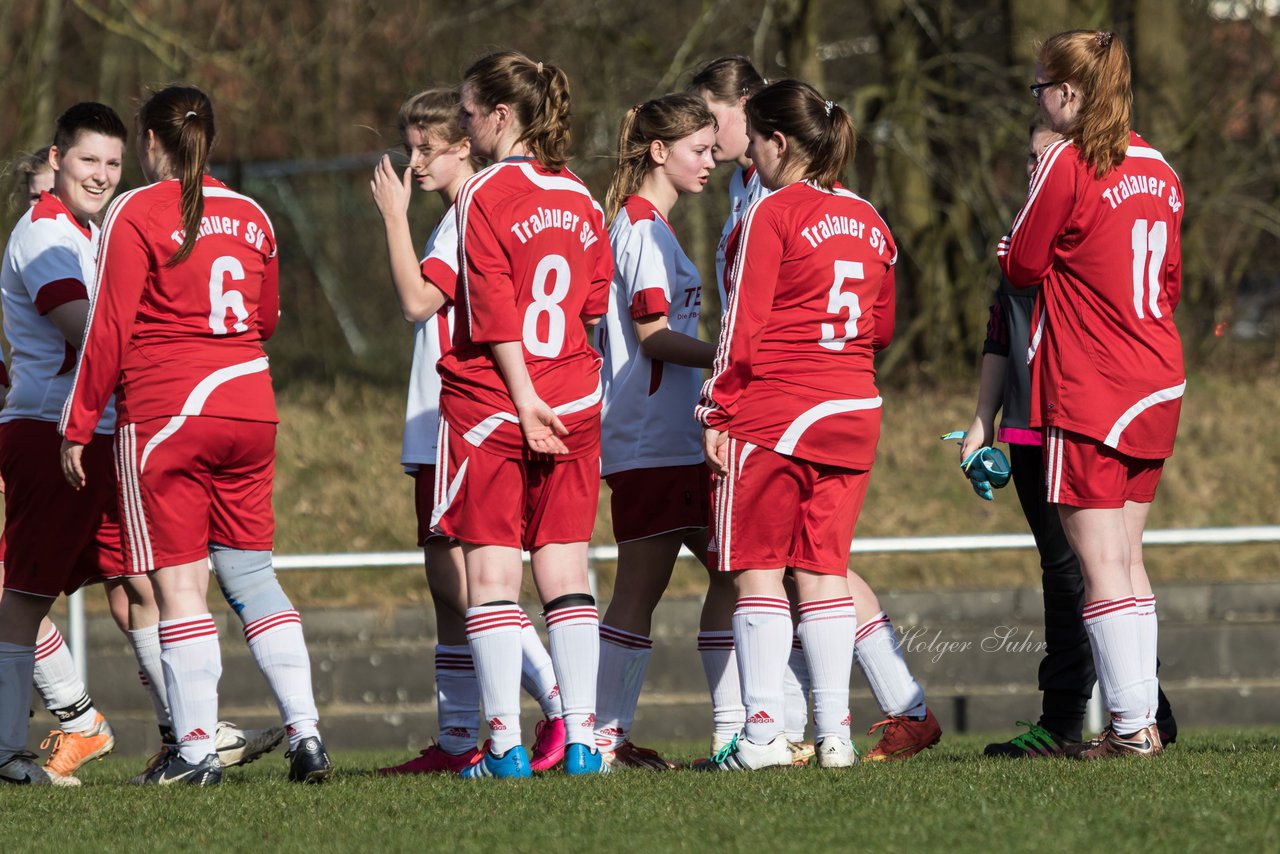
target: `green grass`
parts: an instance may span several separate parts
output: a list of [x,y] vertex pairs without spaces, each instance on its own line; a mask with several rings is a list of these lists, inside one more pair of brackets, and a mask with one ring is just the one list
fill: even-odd
[[[87,784],[79,790],[0,789],[0,830],[4,851],[279,850],[652,851],[656,850],[799,851],[863,848],[874,850],[1027,851],[1276,850],[1280,845],[1280,729],[1188,731],[1161,759],[1099,762],[987,760],[979,756],[985,737],[948,735],[940,746],[907,763],[825,772],[812,768],[744,775],[622,773],[606,778],[572,780],[556,775],[521,783],[430,778],[378,779],[373,770],[405,756],[386,752],[339,753],[339,775],[330,786],[304,788],[286,784],[278,757],[231,771],[220,790],[132,789],[121,785],[142,761],[111,758],[81,772]],[[694,744],[659,745],[678,757],[693,758]]]

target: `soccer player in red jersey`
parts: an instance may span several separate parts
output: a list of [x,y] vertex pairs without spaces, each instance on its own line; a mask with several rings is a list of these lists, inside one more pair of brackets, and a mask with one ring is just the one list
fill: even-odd
[[300,618],[277,583],[270,563],[274,524],[271,501],[277,415],[263,344],[278,322],[277,258],[273,227],[259,205],[204,174],[214,136],[213,108],[207,96],[191,87],[170,87],[151,96],[138,111],[139,153],[145,175],[156,182],[126,194],[113,204],[106,217],[89,322],[72,389],[62,415],[63,471],[74,488],[94,488],[94,475],[84,467],[85,443],[113,391],[119,387],[116,462],[126,558],[132,571],[149,573],[158,598],[161,657],[177,748],[146,776],[146,783],[219,783],[222,767],[215,750],[218,680],[222,667],[216,629],[205,600],[211,561],[225,595],[243,621],[246,640],[276,695],[290,740],[290,780],[316,783],[330,777],[333,767],[321,742]]
[[569,79],[561,69],[510,51],[486,55],[469,66],[460,91],[464,126],[476,154],[497,161],[464,184],[457,203],[459,278],[453,345],[441,361],[441,417],[433,528],[463,543],[468,589],[467,631],[492,741],[482,760],[462,772],[466,777],[525,777],[531,773],[520,737],[519,709],[522,549],[531,551],[534,579],[542,600],[566,728],[565,770],[574,775],[608,770],[593,742],[600,627],[595,602],[588,591],[586,549],[594,523],[599,487],[600,360],[586,333],[606,312],[613,262],[600,208],[582,182],[565,167],[570,131]]
[[894,321],[893,267],[897,252],[890,231],[870,204],[837,184],[855,149],[855,131],[848,113],[802,82],[786,80],[767,86],[746,102],[751,157],[770,195],[750,206],[730,244],[729,299],[712,377],[705,383],[696,416],[704,426],[704,453],[718,480],[712,503],[719,571],[734,573],[739,598],[732,623],[747,715],[743,734],[710,760],[710,769],[753,770],[792,762],[782,722],[784,672],[792,645],[791,611],[783,587],[783,572],[793,570],[800,604],[800,633],[812,678],[818,763],[824,767],[847,767],[857,760],[849,733],[848,685],[857,626],[847,573],[849,548],[878,441],[881,400],[875,385],[874,354],[891,340]]
[[[602,475],[610,486],[614,534],[618,545],[618,569],[613,598],[602,622],[596,743],[614,766],[665,769],[676,767],[652,750],[635,746],[628,737],[652,648],[651,616],[666,588],[682,544],[706,563],[707,527],[710,514],[710,477],[702,458],[699,431],[689,415],[698,398],[702,368],[712,367],[715,346],[698,338],[702,283],[697,268],[684,252],[667,218],[681,195],[701,193],[714,166],[715,120],[701,98],[679,92],[650,100],[629,109],[619,129],[618,162],[605,204],[615,262],[610,307],[598,340],[604,357],[604,405],[602,417]],[[702,616],[702,629],[728,627],[734,595],[730,580],[714,572]]]
[[1043,430],[1047,500],[1058,505],[1064,531],[1083,568],[1086,597],[1084,615],[1104,703],[1112,716],[1105,733],[1076,753],[1083,758],[1159,754],[1163,748],[1155,721],[1157,702],[1155,599],[1142,560],[1142,534],[1165,459],[1172,453],[1185,381],[1181,344],[1173,318],[1181,287],[1180,230],[1184,200],[1179,178],[1160,153],[1130,129],[1131,84],[1128,54],[1114,33],[1077,30],[1054,35],[1040,49],[1033,91],[1051,128],[1066,137],[1042,153],[1024,206],[997,251],[1002,270],[1015,287],[1043,284],[1027,353],[1032,369],[1032,425]]
[[[436,366],[452,335],[458,259],[455,200],[464,182],[475,174],[478,165],[459,121],[459,95],[455,89],[432,89],[414,95],[401,106],[398,123],[410,166],[398,176],[385,156],[376,168],[370,190],[383,217],[394,284],[404,317],[414,324],[414,343],[401,462],[414,479],[419,545],[423,547],[427,577],[436,619],[435,676],[439,733],[436,740],[410,761],[379,771],[385,775],[460,771],[478,759],[477,740],[480,723],[479,690],[465,628],[466,576],[461,547],[455,540],[432,533],[429,523],[433,508],[439,413],[440,381]],[[564,753],[564,723],[552,662],[530,620],[522,615],[523,685],[540,704],[547,719],[539,725],[530,764],[535,771],[558,764]],[[413,185],[439,195],[447,210],[428,240],[420,261],[414,251],[407,213]]]

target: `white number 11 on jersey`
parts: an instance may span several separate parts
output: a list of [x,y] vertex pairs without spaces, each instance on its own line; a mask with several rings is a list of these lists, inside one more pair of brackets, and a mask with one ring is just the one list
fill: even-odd
[[1134,307],[1139,320],[1144,318],[1144,302],[1153,318],[1162,317],[1158,302],[1163,266],[1167,245],[1167,223],[1161,219],[1148,227],[1148,219],[1139,219],[1134,222],[1132,233],[1133,258],[1132,262]]

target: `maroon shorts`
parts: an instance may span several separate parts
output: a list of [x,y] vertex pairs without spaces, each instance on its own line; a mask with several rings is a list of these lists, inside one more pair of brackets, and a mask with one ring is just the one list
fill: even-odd
[[1055,428],[1048,428],[1044,433],[1044,456],[1046,468],[1047,502],[1081,508],[1121,508],[1127,501],[1150,503],[1154,498],[1164,463],[1162,459],[1143,459],[1130,457],[1089,437]]
[[271,550],[274,531],[272,500],[276,427],[274,423],[201,416],[176,416],[123,425],[117,429],[116,448],[121,513],[126,555],[132,565],[144,572],[206,558],[210,541],[244,550]]
[[78,492],[69,486],[62,474],[60,459],[62,439],[54,423],[37,420],[19,419],[0,424],[0,473],[6,484],[4,533],[5,589],[46,597],[69,593],[86,584],[127,574],[117,509],[116,478],[110,436],[95,436],[85,447],[82,460],[87,485]]
[[712,546],[714,568],[720,571],[796,568],[824,574],[845,575],[855,527],[871,473],[795,459],[731,437],[727,445],[729,475],[718,476],[712,500]]
[[593,531],[599,494],[600,468],[598,451],[569,459],[544,456],[516,459],[494,455],[469,443],[442,418],[435,474],[432,531],[472,545],[495,545],[530,550],[547,544],[588,542]]
[[628,470],[608,475],[604,478],[611,490],[611,511],[615,541],[620,544],[673,532],[707,528],[710,517],[711,476],[706,464],[662,467]]

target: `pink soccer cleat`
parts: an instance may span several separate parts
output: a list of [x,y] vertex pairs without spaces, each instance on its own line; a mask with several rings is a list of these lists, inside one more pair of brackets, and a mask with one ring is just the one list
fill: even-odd
[[400,765],[378,769],[381,776],[391,776],[411,774],[458,773],[481,759],[481,753],[474,747],[461,754],[451,754],[444,750],[440,745],[433,741],[426,749],[421,750],[418,756]]
[[535,736],[530,763],[531,770],[539,772],[550,770],[562,761],[566,748],[566,729],[563,717],[550,717],[536,725]]

